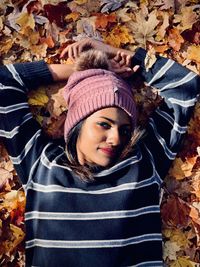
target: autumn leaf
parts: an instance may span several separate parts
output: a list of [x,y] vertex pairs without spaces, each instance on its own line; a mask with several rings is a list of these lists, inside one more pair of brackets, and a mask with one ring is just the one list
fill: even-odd
[[46,94],[45,89],[41,87],[41,88],[36,91],[31,91],[29,95],[29,99],[28,101],[30,105],[39,106],[43,106],[48,103],[49,100],[47,95]]
[[170,266],[171,267],[197,267],[196,263],[191,261],[190,261],[188,257],[177,257],[179,258],[175,260]]
[[193,46],[189,46],[187,51],[188,55],[188,59],[193,60],[191,61],[196,61],[200,63],[200,44],[199,46],[191,45]]
[[44,5],[44,10],[46,13],[46,15],[50,22],[55,22],[57,26],[62,27],[66,26],[65,25],[65,16],[71,12],[72,11],[68,8],[66,3],[64,2],[57,3],[59,4],[55,5],[49,4]]
[[176,260],[177,257],[176,256],[177,252],[180,251],[181,248],[180,247],[176,242],[168,241],[166,241],[164,245],[164,253],[163,257],[165,261],[167,259],[172,260]]
[[136,16],[135,22],[132,22],[128,23],[130,29],[133,34],[134,38],[137,43],[143,47],[146,47],[147,41],[152,42],[150,41],[154,41],[154,36],[155,36],[157,32],[156,28],[159,22],[159,21],[157,18],[157,11],[155,10],[148,15],[148,19],[147,17],[146,19],[142,11],[140,11],[135,14]]
[[181,46],[184,42],[184,40],[180,33],[180,31],[176,28],[172,28],[174,29],[169,30],[168,42],[170,47],[174,49],[175,51],[179,51],[181,47]]
[[103,14],[99,13],[97,14],[96,15],[96,19],[95,23],[96,29],[107,29],[105,28],[109,25],[107,24],[114,23],[116,22],[116,14],[113,13],[108,15]]
[[20,26],[21,30],[20,30],[22,34],[26,32],[26,30],[30,28],[31,29],[33,30],[35,27],[35,21],[33,15],[34,14],[30,14],[26,12],[22,13],[18,19],[17,18],[16,23]]
[[173,196],[171,197],[170,197],[164,205],[163,205],[161,213],[162,213],[162,218],[164,222],[168,225],[175,226],[187,227],[189,222],[189,216],[190,208],[178,197]]
[[193,168],[197,160],[198,156],[195,156],[191,158],[186,158],[184,162],[181,158],[179,158],[177,157],[173,163],[173,167],[170,169],[169,174],[178,180],[184,179],[185,178],[191,176]]
[[40,39],[40,43],[43,44],[45,43],[49,48],[53,48],[55,45],[55,43],[52,37],[52,36],[49,35],[49,36],[41,38]]
[[118,25],[114,27],[109,34],[105,33],[102,34],[104,37],[105,42],[113,46],[118,47],[119,47],[125,44],[132,43],[134,41],[133,38],[130,33],[128,28],[124,26],[118,26]]

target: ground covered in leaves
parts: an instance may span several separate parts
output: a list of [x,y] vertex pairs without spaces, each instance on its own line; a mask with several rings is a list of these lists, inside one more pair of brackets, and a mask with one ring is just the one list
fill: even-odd
[[[50,63],[68,62],[59,58],[61,52],[68,44],[87,36],[96,38],[117,47],[127,48],[133,51],[139,46],[146,48],[152,55],[156,52],[173,59],[200,75],[200,0],[142,0],[138,1],[118,0],[79,0],[69,1],[47,0],[1,0],[0,5],[0,58],[1,64],[29,61],[43,59]],[[166,178],[162,193],[162,211],[164,252],[163,259],[167,266],[175,267],[180,266],[185,267],[200,266],[200,118],[200,103],[197,103],[194,114],[190,122],[188,132],[180,152]],[[0,143],[0,266],[24,266],[24,215],[25,197],[18,178],[2,143]],[[47,133],[53,137],[61,136],[65,108],[57,91],[60,85],[55,88],[41,88],[36,92],[30,92],[29,103],[35,116]],[[139,111],[142,110],[139,120],[141,124],[144,124],[152,110],[159,102],[158,96],[148,88],[143,86],[138,86],[135,90],[135,98]]]

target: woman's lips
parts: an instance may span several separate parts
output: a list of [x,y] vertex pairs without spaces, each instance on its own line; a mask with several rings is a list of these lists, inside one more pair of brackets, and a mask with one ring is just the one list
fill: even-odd
[[116,154],[116,150],[109,148],[101,148],[100,150],[107,155],[111,157],[114,157]]

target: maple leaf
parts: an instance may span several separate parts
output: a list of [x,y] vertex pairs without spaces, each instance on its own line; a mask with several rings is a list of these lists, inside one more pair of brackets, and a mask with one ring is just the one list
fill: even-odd
[[164,251],[163,256],[163,257],[165,261],[168,257],[169,260],[176,260],[177,258],[176,253],[177,255],[178,250],[179,252],[181,248],[176,242],[170,241],[166,241],[164,244],[163,253]]
[[182,33],[184,30],[191,29],[192,25],[197,21],[197,15],[194,11],[194,7],[192,6],[188,6],[190,7],[182,7],[180,13],[180,14],[175,15],[174,22],[175,23],[176,23],[178,22],[177,29],[179,29]]
[[124,22],[128,22],[132,20],[131,16],[132,15],[127,12],[129,10],[128,6],[127,8],[119,9],[116,13],[119,20],[119,21]]
[[41,87],[39,89],[35,91],[35,90],[30,92],[28,102],[30,105],[39,106],[43,106],[47,104],[49,100],[48,96],[46,94],[45,88]]
[[125,44],[132,43],[134,41],[133,38],[130,33],[128,28],[124,26],[121,26],[117,25],[111,30],[112,31],[108,34],[103,33],[104,40],[109,44],[116,47],[119,47]]
[[56,5],[46,4],[44,6],[44,10],[46,14],[47,17],[51,23],[54,22],[56,23],[56,25],[62,28],[65,26],[65,16],[70,13],[71,13],[71,11],[65,2],[61,2]]
[[177,227],[187,227],[189,222],[189,216],[190,209],[186,204],[185,202],[180,199],[180,198],[175,196],[171,196],[167,201],[162,207],[162,211],[161,212],[163,221],[168,225],[171,225]]
[[159,9],[162,10],[167,10],[172,8],[173,10],[175,6],[174,0],[155,0],[157,1],[153,4],[156,6],[159,6]]
[[102,13],[110,11],[113,11],[119,8],[125,3],[128,1],[125,0],[102,0],[101,2],[101,6],[104,5],[102,9],[101,10]]
[[189,46],[187,51],[188,55],[188,59],[193,60],[191,61],[196,61],[200,63],[200,46],[191,45],[193,46]]
[[103,14],[99,13],[97,14],[96,15],[96,19],[95,23],[96,29],[106,29],[107,26],[111,23],[117,22],[116,21],[116,14],[113,13],[108,15]]
[[176,244],[180,247],[189,248],[192,243],[189,239],[186,233],[181,230],[183,229],[175,229],[171,228],[169,229],[165,229],[163,230],[163,234],[168,240],[169,238],[171,242],[176,242]]
[[193,267],[197,266],[196,263],[189,260],[189,257],[179,257],[169,266],[172,267]]
[[163,18],[163,22],[161,26],[158,29],[157,35],[156,36],[156,40],[159,41],[163,40],[163,38],[164,38],[166,34],[166,30],[169,26],[169,13],[167,12],[163,12],[165,13],[162,13]]
[[13,177],[12,173],[5,169],[1,168],[0,169],[0,189],[4,186],[8,179],[13,178]]
[[143,16],[143,12],[141,9],[140,11],[136,13],[136,17],[135,22],[129,22],[128,24],[134,36],[135,41],[140,45],[143,47],[146,47],[147,41],[152,42],[154,41],[154,36],[155,36],[157,32],[156,28],[159,23],[159,21],[157,18],[157,11],[155,10],[153,11],[149,14],[147,19]]
[[197,160],[198,156],[196,156],[189,158],[189,157],[185,159],[185,161],[184,162],[181,158],[177,157],[173,163],[172,167],[169,172],[169,174],[175,178],[175,179],[180,180],[185,178],[191,176],[193,168]]
[[45,43],[45,45],[46,43],[49,48],[53,48],[55,45],[55,43],[52,37],[52,36],[49,35],[49,36],[41,38],[40,39],[40,43],[43,44]]
[[30,14],[26,12],[24,12],[17,18],[16,22],[20,27],[20,32],[23,34],[27,29],[28,28],[32,29],[32,31],[35,27],[35,21],[33,15],[34,14]]
[[184,42],[184,40],[180,33],[180,31],[176,28],[171,29],[169,31],[168,40],[169,46],[173,48],[175,51],[179,51],[181,47],[181,46]]

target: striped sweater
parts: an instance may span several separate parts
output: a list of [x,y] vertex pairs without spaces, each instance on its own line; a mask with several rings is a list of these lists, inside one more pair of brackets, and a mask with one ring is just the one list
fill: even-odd
[[162,242],[159,197],[160,186],[179,148],[194,106],[199,89],[200,77],[172,60],[159,57],[149,72],[145,71],[144,60],[146,53],[143,49],[139,49],[133,58],[132,63],[141,65],[141,74],[148,85],[157,88],[164,99],[163,103],[157,108],[149,120],[145,135],[135,147],[130,157],[110,168],[97,173],[95,181],[88,183],[82,182],[64,163],[66,159],[63,145],[56,141],[49,140],[44,134],[40,126],[33,118],[28,106],[26,93],[31,89],[36,88],[40,85],[51,83],[53,79],[45,62],[41,61],[37,62],[1,66],[0,71],[0,134],[23,185],[27,197],[25,220],[27,232],[26,237],[26,267],[100,267],[163,266],[162,255]]

